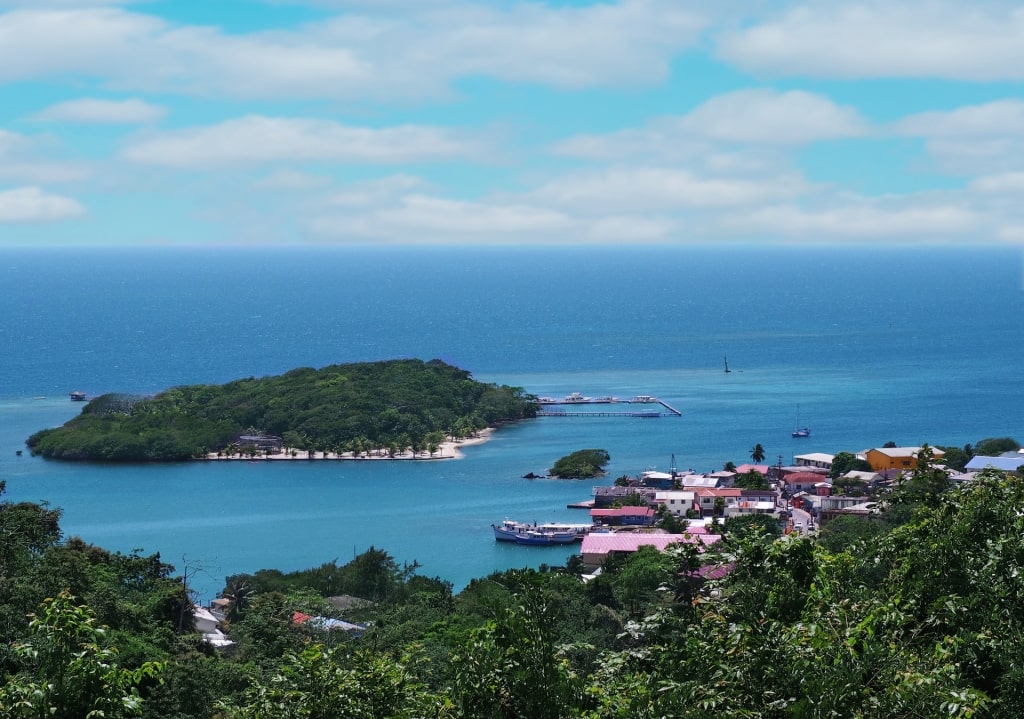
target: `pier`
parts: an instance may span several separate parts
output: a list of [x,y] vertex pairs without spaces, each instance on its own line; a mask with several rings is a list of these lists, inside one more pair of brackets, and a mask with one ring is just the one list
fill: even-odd
[[[585,397],[576,392],[560,400],[548,397],[542,397],[537,400],[543,407],[537,414],[538,417],[627,417],[650,418],[670,416],[681,417],[682,413],[664,401],[656,397],[647,395],[641,395],[628,399],[621,399],[614,397],[605,397],[595,398]],[[657,404],[662,406],[665,411],[649,410],[635,411],[631,410],[615,411],[602,410],[592,411],[564,410],[563,406],[594,405],[609,405],[611,404]],[[550,407],[558,407],[558,409],[547,409]]]

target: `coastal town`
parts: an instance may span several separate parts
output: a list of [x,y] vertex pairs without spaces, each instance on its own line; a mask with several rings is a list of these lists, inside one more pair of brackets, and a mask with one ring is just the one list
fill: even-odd
[[[592,498],[568,506],[587,511],[591,522],[576,524],[503,522],[492,526],[496,540],[528,545],[567,544],[579,540],[582,565],[589,571],[598,571],[610,554],[631,554],[648,545],[662,550],[673,544],[711,545],[722,539],[718,529],[727,519],[759,515],[776,520],[784,534],[802,535],[814,532],[839,516],[878,517],[885,502],[884,496],[923,461],[940,467],[952,485],[970,482],[980,470],[993,469],[1014,473],[1024,466],[1024,449],[1011,449],[996,456],[974,455],[960,471],[943,466],[945,451],[936,447],[924,446],[885,446],[849,453],[810,452],[796,455],[792,464],[783,465],[781,456],[776,464],[750,463],[736,466],[729,462],[723,470],[699,473],[692,470],[644,471],[635,477],[621,477],[612,485],[593,487]],[[861,468],[837,472],[837,461]]]

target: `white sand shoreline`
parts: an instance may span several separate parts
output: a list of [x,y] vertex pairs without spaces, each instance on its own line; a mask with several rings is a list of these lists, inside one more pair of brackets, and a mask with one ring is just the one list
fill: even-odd
[[393,455],[372,453],[356,456],[351,452],[340,453],[328,452],[315,452],[311,459],[309,451],[286,447],[280,452],[269,454],[261,453],[251,456],[245,454],[229,456],[212,452],[203,457],[200,461],[322,461],[429,461],[459,459],[464,458],[463,447],[482,444],[489,440],[494,431],[494,428],[486,428],[473,437],[455,441],[447,441],[440,444],[438,451],[433,454],[422,452],[414,454],[409,450]]

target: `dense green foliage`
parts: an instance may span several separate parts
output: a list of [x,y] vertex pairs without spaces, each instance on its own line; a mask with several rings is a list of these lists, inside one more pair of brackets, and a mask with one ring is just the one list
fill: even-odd
[[561,478],[590,478],[603,475],[605,465],[611,460],[608,452],[602,449],[582,449],[574,452],[557,460],[554,465],[549,471],[549,475]]
[[[728,518],[721,526],[722,540],[700,554],[694,545],[608,558],[599,577],[581,582],[577,558],[561,569],[511,570],[473,581],[456,596],[445,582],[424,578],[374,548],[350,561],[287,574],[268,570],[229,578],[224,594],[235,601],[227,630],[238,644],[232,652],[217,655],[196,640],[181,619],[183,589],[157,557],[112,554],[75,539],[62,541],[55,512],[37,505],[0,503],[0,532],[5,538],[0,575],[0,612],[4,629],[0,704],[10,716],[144,716],[176,719],[330,717],[471,719],[498,718],[586,719],[752,717],[767,719],[934,717],[1017,719],[1024,709],[1024,479],[988,470],[968,485],[952,486],[924,451],[917,468],[885,497],[881,518],[842,517],[824,525],[819,538],[779,534],[770,517]],[[296,611],[368,624],[361,637],[295,619]],[[368,601],[340,608],[325,597],[336,592],[360,592]]]
[[193,385],[174,388],[148,398],[104,394],[85,405],[81,414],[61,427],[35,432],[27,441],[33,452],[57,459],[116,461],[169,461],[201,457],[214,450],[240,451],[233,443],[243,434],[269,434],[283,437],[288,446],[304,450],[364,453],[371,450],[433,452],[446,436],[464,437],[488,426],[535,416],[537,404],[520,389],[473,381],[469,373],[440,361],[398,360],[295,369],[281,376],[243,379],[223,385]]

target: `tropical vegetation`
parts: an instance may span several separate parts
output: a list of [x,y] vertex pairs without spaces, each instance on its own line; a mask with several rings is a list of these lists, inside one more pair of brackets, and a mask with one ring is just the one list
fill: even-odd
[[604,449],[581,449],[558,459],[549,471],[550,475],[555,477],[581,479],[604,475],[604,468],[610,460],[610,454]]
[[256,447],[238,442],[243,435],[276,435],[289,447],[308,451],[311,458],[316,451],[350,452],[359,455],[378,450],[393,454],[410,449],[433,454],[446,437],[463,438],[489,426],[536,416],[536,400],[521,389],[474,381],[469,372],[436,360],[426,362],[410,359],[295,369],[279,376],[242,379],[222,385],[191,385],[172,388],[149,398],[107,393],[89,402],[79,415],[62,426],[37,432],[26,441],[33,452],[54,459],[113,461],[171,461],[202,457],[215,450],[227,453],[256,452]]
[[[232,606],[225,623],[236,646],[217,653],[193,630],[185,585],[157,555],[112,553],[60,532],[60,511],[29,503],[0,502],[0,627],[0,707],[11,717],[129,717],[187,719],[296,717],[602,719],[733,716],[772,719],[935,717],[1017,719],[1024,709],[1024,478],[991,470],[958,487],[924,453],[914,471],[887,494],[876,519],[848,516],[823,526],[820,537],[781,535],[769,517],[728,518],[716,528],[724,538],[701,554],[693,545],[608,557],[600,574],[583,582],[579,557],[564,567],[505,571],[475,580],[457,594],[445,581],[418,576],[416,565],[399,565],[384,550],[372,548],[345,565],[332,562],[300,572],[263,571],[227,577],[223,593]],[[342,632],[300,617],[346,618],[367,628],[363,634]],[[353,594],[361,601],[337,602]]]

